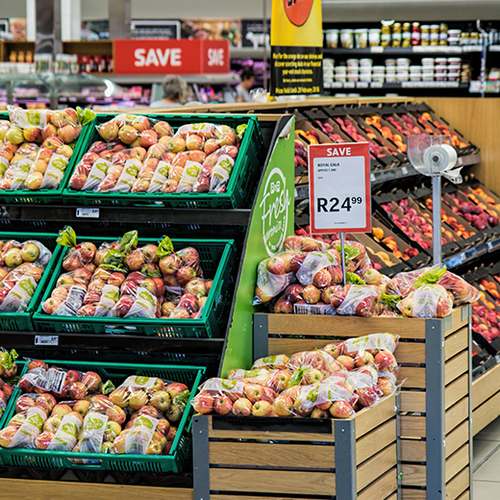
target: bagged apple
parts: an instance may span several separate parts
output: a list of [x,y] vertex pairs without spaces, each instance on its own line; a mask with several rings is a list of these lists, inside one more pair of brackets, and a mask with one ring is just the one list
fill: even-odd
[[[133,424],[126,436],[125,441],[125,454],[161,454],[162,450],[161,446],[155,441],[153,441],[153,436],[158,423],[158,419],[145,415],[141,415],[135,419]],[[115,452],[119,452],[118,448]]]
[[35,449],[35,440],[41,432],[44,423],[47,418],[45,411],[37,407],[32,407],[27,411],[25,419],[19,428],[12,426],[8,426],[0,431],[0,446],[7,448],[22,448]]
[[228,375],[227,378],[231,380],[236,380],[240,379],[253,378],[263,376],[267,376],[280,370],[256,369],[248,370],[238,369],[235,370],[231,370]]
[[[0,291],[0,312],[18,313],[26,310],[32,298],[37,285],[37,283],[32,276],[23,276],[10,282],[4,281],[5,288]],[[12,287],[6,285],[12,283]]]
[[[116,424],[119,431],[115,436],[116,429],[112,429],[112,425],[108,431],[108,417],[99,413],[93,412],[88,412],[83,422],[82,431],[78,443],[78,451],[82,453],[101,453],[104,437],[106,433],[114,436],[113,441],[121,431],[120,425]],[[88,465],[101,463],[99,461],[86,459],[81,462]]]
[[[160,143],[157,143],[149,148],[145,157],[142,165],[137,175],[137,179],[134,183],[131,190],[133,192],[148,192],[152,181],[155,176],[157,168],[165,166],[165,162],[161,162],[161,158],[166,151],[166,146]],[[163,181],[164,183],[167,177]]]
[[77,442],[79,433],[80,433],[83,423],[83,418],[78,412],[72,412],[72,413],[65,415],[62,420],[61,424],[47,448],[48,450],[57,451],[69,451],[73,449]]
[[340,254],[335,249],[331,249],[324,252],[309,252],[296,274],[298,281],[304,286],[313,285],[317,288],[325,288],[332,284],[338,284],[342,282],[342,271]]
[[17,366],[15,362],[18,357],[18,354],[13,348],[10,352],[2,348],[1,347],[0,354],[0,377],[5,380],[9,380],[15,377],[17,373]]
[[168,179],[169,174],[171,166],[171,159],[167,156],[171,153],[165,153],[159,161],[149,185],[147,189],[147,193],[159,192],[165,184]]
[[252,366],[252,370],[258,369],[273,370],[275,369],[280,370],[287,370],[288,366],[289,357],[285,355],[272,355],[274,356],[269,356],[255,360]]
[[306,381],[310,379],[313,381],[305,383],[311,383],[318,382],[325,378],[338,372],[344,371],[344,367],[333,358],[328,352],[321,350],[316,350],[312,351],[305,351],[297,353],[290,357],[287,364],[289,371],[293,374],[300,368],[310,368],[317,371],[316,372],[312,372],[306,377]]
[[329,344],[323,349],[337,359],[339,355],[346,355],[354,357],[367,351],[387,350],[393,354],[398,344],[399,336],[388,333],[378,333],[349,339],[343,342]]
[[394,295],[403,297],[407,295],[412,291],[415,281],[422,275],[431,269],[430,267],[426,267],[421,269],[413,271],[408,272],[404,272],[396,274],[386,285],[386,294]]
[[328,248],[327,244],[321,239],[316,239],[310,236],[306,236],[292,235],[285,238],[283,245],[283,250],[294,250],[298,252],[307,252],[322,251],[326,251]]
[[70,248],[63,261],[63,267],[65,271],[71,272],[84,267],[92,262],[96,254],[97,248],[92,242],[85,242],[81,244],[77,244],[75,231],[69,226],[65,226],[59,233],[59,237],[55,241],[59,244]]
[[118,301],[120,296],[118,287],[108,284],[103,287],[99,300],[99,301],[95,307],[94,317],[111,317],[113,309]]
[[442,286],[453,295],[454,306],[458,306],[465,303],[472,303],[476,301],[480,298],[480,294],[478,290],[460,277],[448,271],[446,271],[443,276],[439,279],[438,284]]
[[50,251],[40,242],[36,240],[27,240],[23,242],[19,242],[14,240],[8,240],[3,245],[0,251],[0,265],[5,266],[12,269],[16,268],[25,274],[30,275],[36,278],[39,271],[33,268],[36,267],[45,268],[49,261],[52,255]]
[[129,318],[153,318],[156,316],[158,299],[145,288],[140,286],[137,290],[137,297],[135,301],[127,313],[122,317]]
[[[290,264],[293,259],[293,255],[288,252],[284,252],[273,257],[261,261],[257,269],[257,279],[255,292],[254,305],[270,302],[272,298],[279,294],[291,283],[294,278],[294,274],[291,270]],[[287,256],[291,256],[290,260]]]
[[104,141],[109,142],[117,140],[126,145],[130,145],[134,146],[139,145],[145,148],[157,143],[159,136],[168,135],[172,135],[172,130],[167,122],[161,122],[157,120],[143,116],[127,114],[119,114],[111,120],[96,127]]
[[447,316],[452,312],[453,306],[453,295],[442,286],[438,284],[425,284],[416,288],[400,301],[397,308],[407,317],[430,318],[442,318]]
[[381,292],[379,288],[375,286],[347,284],[343,287],[338,286],[331,296],[331,305],[336,314],[345,315],[356,315],[366,317],[375,316],[378,314]]

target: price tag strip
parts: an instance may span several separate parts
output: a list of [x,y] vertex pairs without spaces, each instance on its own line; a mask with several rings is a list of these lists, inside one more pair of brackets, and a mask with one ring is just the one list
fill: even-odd
[[343,144],[309,145],[309,185],[310,217],[311,233],[316,234],[367,232],[371,232],[371,195],[369,143],[347,143]]

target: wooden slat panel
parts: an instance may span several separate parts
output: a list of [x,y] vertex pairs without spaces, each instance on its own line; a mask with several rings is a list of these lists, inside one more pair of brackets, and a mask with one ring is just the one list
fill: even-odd
[[121,484],[111,484],[95,483],[55,481],[32,480],[5,478],[0,478],[0,489],[3,498],[19,500],[31,500],[34,496],[35,489],[37,500],[53,500],[57,498],[67,498],[73,500],[108,500],[112,498],[141,498],[145,495],[155,498],[166,498],[173,500],[193,500],[193,488],[174,488],[141,486]]
[[329,343],[328,340],[322,339],[304,339],[276,338],[268,337],[268,347],[269,355],[274,355],[285,354],[289,356],[297,352],[303,351],[307,351],[323,347]]
[[[243,500],[302,500],[296,496],[291,497],[291,496],[274,495],[272,496],[249,496],[245,495]],[[210,500],[239,500],[241,499],[233,494],[228,495],[218,494],[210,494]],[[312,497],[306,497],[308,498],[303,500],[323,500]],[[165,500],[170,500],[169,498]]]
[[445,416],[445,429],[446,435],[457,426],[469,417],[469,407],[468,398],[463,398],[462,400],[452,407],[446,411]]
[[500,364],[497,365],[487,371],[487,372],[480,376],[472,382],[472,401],[473,409],[475,409],[490,398],[497,392],[500,390]]
[[460,375],[467,371],[469,367],[469,355],[468,351],[463,351],[445,363],[445,385],[450,384],[453,380],[457,379]]
[[210,470],[210,489],[224,491],[266,493],[270,494],[274,493],[287,495],[322,495],[326,491],[333,495],[335,492],[335,473],[327,473],[292,471],[243,469],[234,469],[214,468]]
[[277,443],[269,443],[221,442],[209,441],[210,464],[235,465],[281,467],[320,468],[335,468],[335,459],[334,446],[281,444]]
[[445,408],[447,409],[454,405],[458,401],[464,397],[468,394],[469,390],[468,374],[466,373],[448,385],[445,389]]
[[402,486],[426,486],[426,465],[408,464],[401,464],[402,478]]
[[425,342],[400,342],[397,347],[394,353],[396,357],[399,364],[410,363],[414,363],[425,364]]
[[405,367],[403,366],[399,368],[398,383],[404,382],[403,388],[410,389],[416,388],[421,389],[425,388],[425,368],[421,367]]
[[355,418],[356,424],[356,439],[358,439],[365,434],[381,424],[395,416],[395,397],[394,395],[371,407],[366,409],[356,414]]
[[405,386],[403,385],[400,397],[401,411],[404,412],[420,412],[425,413],[426,409],[426,396],[424,391],[410,391],[404,390]]
[[464,310],[470,306],[464,305],[453,310],[450,316],[444,319],[445,321],[445,325],[448,324],[447,322],[451,316],[451,324],[450,328],[447,328],[444,333],[445,337],[447,337],[456,331],[460,329],[466,325],[468,325],[468,316]]
[[416,338],[425,339],[425,319],[415,318],[392,318],[380,317],[366,318],[351,316],[332,316],[288,315],[268,314],[268,334],[288,334],[292,332],[296,335],[310,336],[314,335],[325,336],[341,336],[343,333],[345,337],[361,336],[374,333],[389,332],[398,335],[403,338],[411,339]]
[[467,443],[450,457],[446,461],[445,468],[445,472],[446,482],[448,482],[454,477],[463,469],[469,466],[469,444]]
[[425,416],[401,416],[401,437],[425,437],[426,433],[426,423]]
[[391,495],[384,500],[397,500],[397,493],[396,493],[392,495]]
[[469,468],[467,467],[454,477],[450,482],[446,484],[446,500],[454,500],[462,494],[465,490],[469,488]]
[[401,439],[400,446],[401,444],[401,461],[418,462],[426,462],[426,442],[422,440]]
[[383,474],[392,467],[396,466],[397,463],[396,444],[394,443],[362,464],[357,468],[357,490],[360,491],[372,483]]
[[469,500],[470,496],[470,492],[469,490],[465,492],[456,500]]
[[[359,493],[358,492],[357,500],[364,500],[385,499],[391,493],[397,490],[397,469],[392,469]],[[391,496],[390,498],[386,500],[390,500]]]
[[[371,432],[366,434],[356,441],[356,456],[357,464],[360,464],[396,440],[396,420],[395,418],[379,426]],[[318,448],[316,445],[314,449]]]
[[447,458],[469,440],[469,422],[470,421],[466,420],[446,436],[446,447],[445,449]]
[[468,327],[464,327],[466,328],[462,328],[455,333],[446,338],[445,343],[445,360],[448,360],[459,352],[467,349],[468,345]]
[[496,394],[482,405],[473,410],[473,434],[474,436],[483,429],[500,415],[500,392]]
[[404,500],[426,500],[426,491],[424,490],[418,490],[405,488],[401,488],[401,499]]

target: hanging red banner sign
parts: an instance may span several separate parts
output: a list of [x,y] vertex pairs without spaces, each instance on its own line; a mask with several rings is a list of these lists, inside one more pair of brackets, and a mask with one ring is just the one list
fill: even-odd
[[228,40],[182,40],[142,39],[120,39],[114,41],[114,60],[115,74],[202,74],[215,74],[228,73],[230,58]]

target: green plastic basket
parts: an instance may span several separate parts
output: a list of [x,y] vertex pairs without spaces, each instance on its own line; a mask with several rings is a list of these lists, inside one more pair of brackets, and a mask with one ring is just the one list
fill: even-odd
[[[80,151],[82,146],[85,142],[86,136],[88,135],[92,121],[83,127],[75,146],[74,151],[69,161],[63,177],[57,189],[42,189],[33,191],[28,189],[8,190],[0,190],[0,201],[8,203],[29,204],[46,204],[56,202],[62,202],[63,198],[63,188],[67,183],[76,165],[76,159],[81,157]],[[0,119],[9,119],[8,113],[0,113]]]
[[52,256],[44,271],[26,311],[14,313],[0,312],[0,330],[7,331],[33,331],[32,315],[36,310],[41,302],[41,298],[61,252],[62,248],[56,242],[57,234],[43,233],[28,233],[0,232],[0,240],[4,241],[12,239],[22,242],[29,240],[38,240],[52,252]]
[[[175,250],[192,245],[200,253],[200,263],[205,278],[212,279],[213,282],[200,318],[192,319],[160,319],[84,317],[47,315],[42,308],[42,302],[49,298],[59,276],[65,272],[61,266],[68,249],[64,248],[60,255],[51,280],[46,288],[38,309],[33,316],[33,322],[37,331],[50,332],[62,332],[92,334],[110,333],[115,334],[142,334],[163,337],[186,337],[209,338],[223,335],[227,322],[231,301],[231,291],[236,273],[233,267],[235,253],[234,240],[180,240],[172,239]],[[116,241],[117,238],[87,237],[77,237],[78,242],[90,241],[98,246],[105,241],[110,242]],[[158,239],[148,238],[139,238],[139,246],[158,243]]]
[[[247,124],[247,128],[234,166],[225,193],[124,193],[85,191],[75,191],[69,185],[70,175],[65,180],[63,195],[65,202],[74,204],[75,202],[87,205],[157,206],[195,208],[239,208],[250,207],[254,197],[264,160],[264,149],[261,131],[256,117],[247,115],[216,116],[204,115],[157,115],[147,114],[149,118],[168,121],[171,126],[175,129],[184,124],[200,122],[208,122],[221,125],[227,125],[234,128],[241,124]],[[97,116],[92,124],[73,165],[73,169],[81,158],[95,141],[102,140],[96,127],[112,119],[116,115],[106,114]]]
[[[34,467],[54,469],[114,470],[122,471],[173,472],[181,472],[185,466],[190,452],[189,445],[190,441],[187,435],[187,427],[193,407],[188,403],[178,426],[178,430],[170,451],[169,455],[126,455],[61,452],[41,450],[0,448],[0,464],[17,467]],[[189,400],[193,397],[205,371],[205,367],[114,363],[74,361],[45,361],[49,365],[57,366],[63,369],[74,369],[82,371],[95,371],[105,380],[110,380],[117,386],[123,382],[129,375],[139,375],[162,378],[166,380],[184,383],[190,389],[191,393]],[[16,398],[12,397],[8,404],[3,421],[5,425],[15,413],[15,400],[20,396],[19,392]],[[101,464],[75,464],[70,459],[85,459],[100,460]]]
[[[10,406],[16,404],[14,403],[21,394],[20,390],[16,385],[9,401],[4,412],[0,418],[0,430],[5,426],[6,422],[9,412]],[[28,363],[24,361],[16,361],[17,369],[17,374],[20,377],[26,373]],[[1,463],[1,457],[0,459],[0,465]]]

